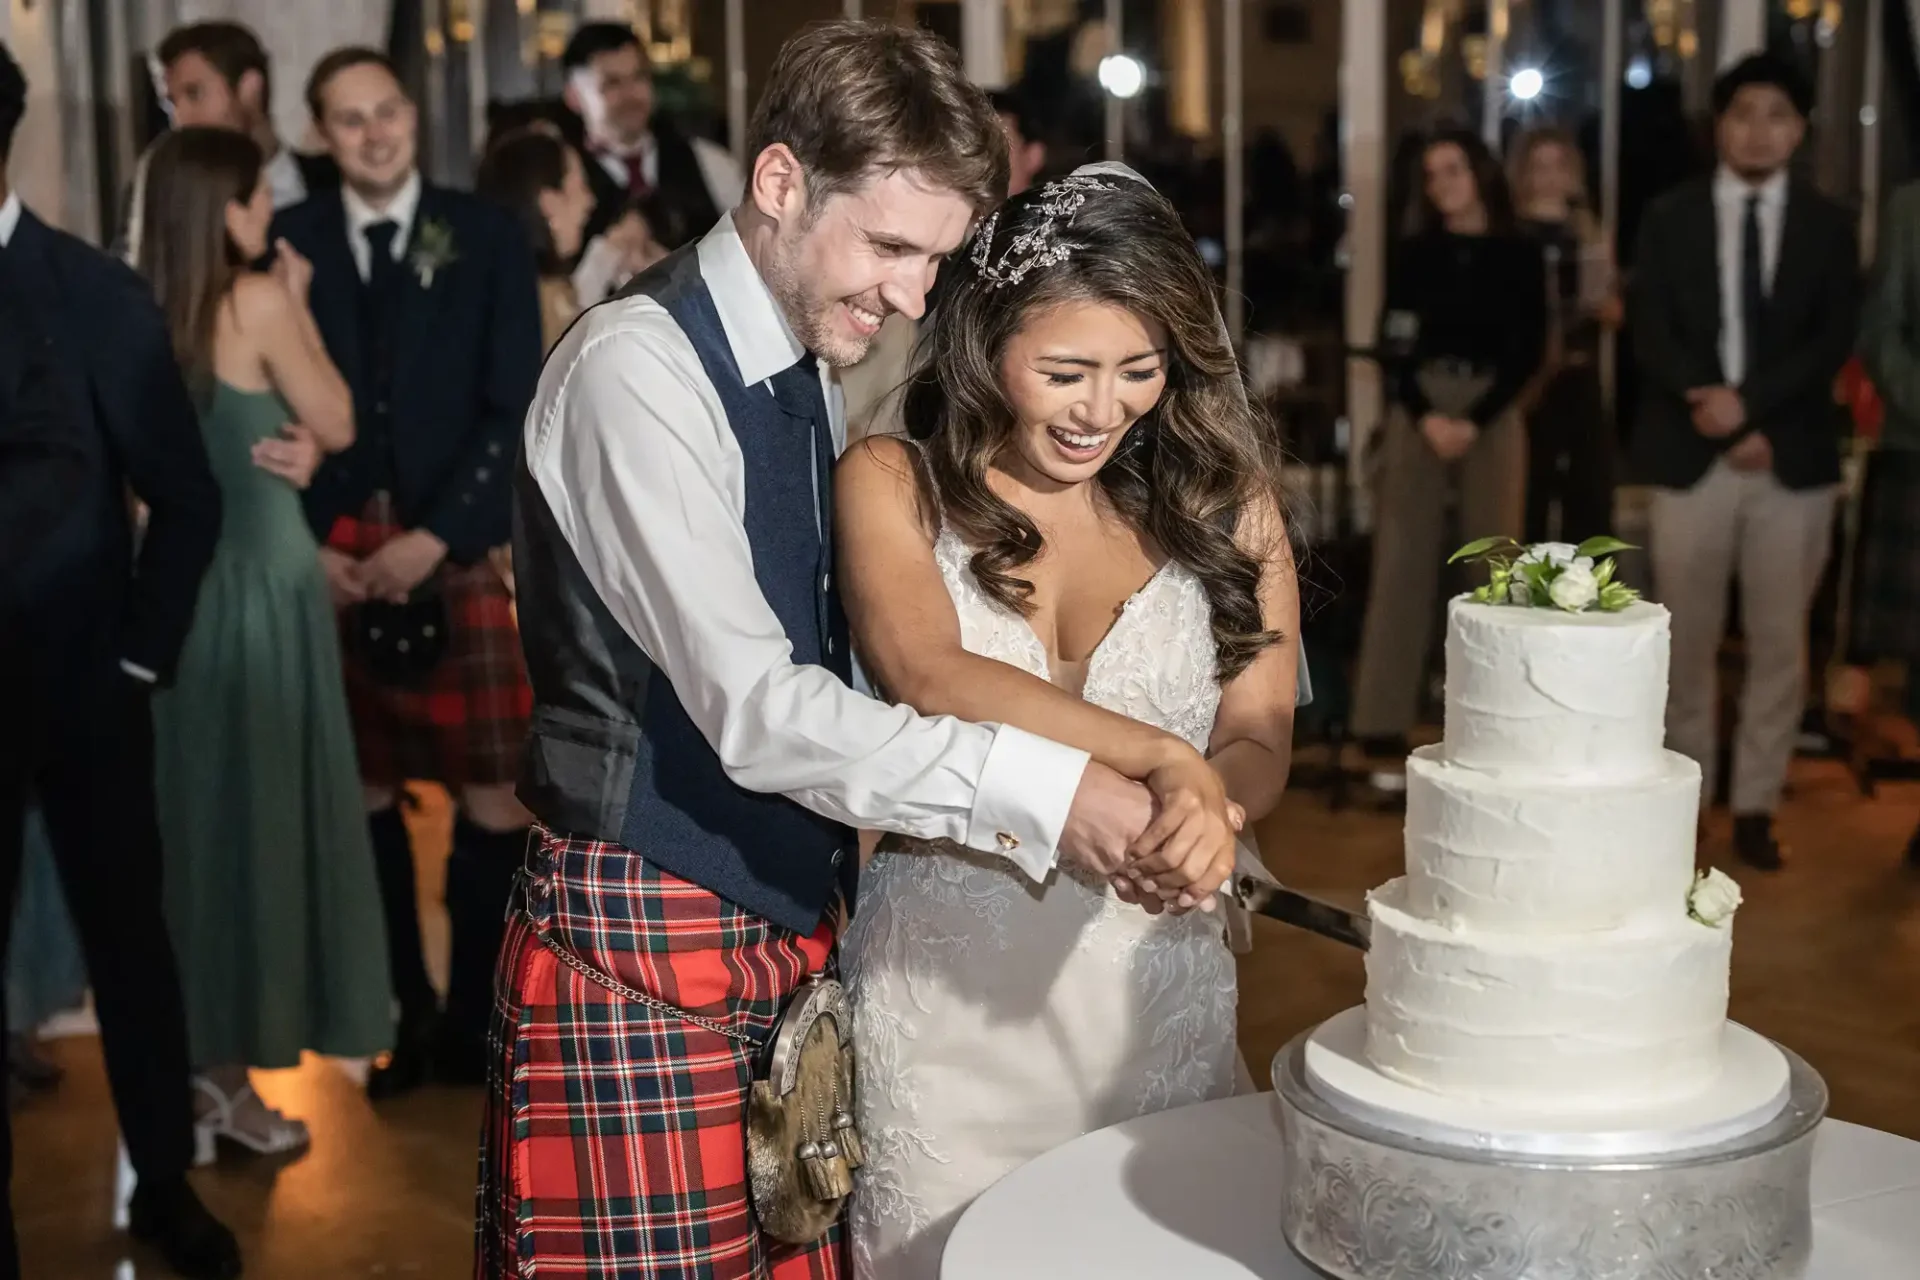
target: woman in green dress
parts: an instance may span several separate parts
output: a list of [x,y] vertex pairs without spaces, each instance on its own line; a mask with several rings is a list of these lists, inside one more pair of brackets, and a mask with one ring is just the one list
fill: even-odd
[[245,136],[221,129],[183,128],[163,136],[146,160],[135,259],[168,316],[176,354],[202,408],[201,427],[225,503],[221,541],[202,588],[174,687],[155,698],[156,784],[166,856],[166,905],[186,994],[202,1161],[221,1139],[269,1155],[298,1150],[309,1140],[304,1124],[269,1109],[252,1089],[248,1069],[294,1067],[303,1050],[346,1057],[367,1057],[390,1046],[391,1024],[384,931],[327,587],[298,493],[323,451],[344,450],[354,437],[350,391],[326,353],[306,302],[312,267],[282,242],[267,273],[246,268],[267,256],[272,207],[259,147]]

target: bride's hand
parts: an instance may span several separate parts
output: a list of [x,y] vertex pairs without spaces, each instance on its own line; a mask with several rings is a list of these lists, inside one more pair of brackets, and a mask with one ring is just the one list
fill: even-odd
[[1244,821],[1244,811],[1227,797],[1223,781],[1199,753],[1188,750],[1150,773],[1144,782],[1157,800],[1158,814],[1129,849],[1128,872],[1145,891],[1157,894],[1176,910],[1213,910],[1212,896],[1231,874],[1235,861],[1235,838]]

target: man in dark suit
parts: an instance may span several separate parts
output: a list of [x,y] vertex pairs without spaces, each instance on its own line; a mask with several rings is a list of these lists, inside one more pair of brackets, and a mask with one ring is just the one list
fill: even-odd
[[[308,103],[342,173],[344,184],[280,215],[275,230],[313,263],[310,303],[327,348],[353,388],[359,436],[352,448],[325,461],[305,496],[342,619],[348,690],[386,916],[393,985],[402,1013],[394,1051],[369,1080],[374,1097],[391,1096],[436,1076],[450,1083],[482,1081],[493,971],[511,884],[523,856],[527,816],[512,794],[531,702],[500,556],[510,534],[510,476],[521,425],[538,377],[542,344],[533,253],[512,216],[467,194],[426,185],[416,167],[416,114],[386,56],[368,49],[342,49],[320,60],[308,84]],[[443,1018],[421,956],[412,850],[397,800],[409,779],[444,783],[460,806],[445,889],[452,930],[451,979]]]
[[[614,227],[630,209],[643,208],[654,240],[670,251],[705,234],[724,211],[737,205],[743,192],[743,178],[730,153],[708,140],[683,136],[656,108],[651,65],[632,27],[615,22],[588,22],[576,29],[563,54],[565,105],[581,120],[587,159],[586,173],[597,203],[585,231],[586,242]],[[582,298],[588,305],[601,299]]]
[[1788,172],[1809,114],[1810,94],[1791,64],[1758,54],[1725,71],[1713,89],[1719,166],[1713,175],[1683,185],[1648,208],[1642,225],[1630,305],[1635,354],[1644,384],[1631,451],[1641,479],[1654,485],[1650,548],[1656,597],[1673,613],[1668,743],[1701,763],[1707,795],[1713,795],[1718,754],[1716,668],[1731,580],[1739,576],[1746,663],[1730,789],[1737,854],[1752,866],[1771,870],[1782,860],[1772,825],[1804,706],[1809,613],[1829,552],[1840,466],[1832,382],[1849,355],[1857,332],[1858,260],[1851,215]]
[[[59,396],[48,343],[24,307],[17,282],[0,265],[0,566],[22,565],[60,532],[63,517],[86,489],[98,460],[75,426]],[[15,627],[20,623],[14,603],[0,593],[0,626]]]
[[[8,593],[32,619],[0,677],[0,842],[0,902],[12,902],[27,788],[38,798],[93,988],[109,1079],[126,1147],[139,1178],[130,1209],[130,1231],[155,1243],[173,1269],[190,1277],[236,1277],[241,1264],[233,1236],[207,1213],[186,1180],[193,1149],[188,1055],[179,980],[161,906],[161,850],[154,803],[149,694],[171,676],[219,533],[220,497],[160,311],[143,282],[120,263],[39,221],[0,180],[0,258],[44,344],[55,391],[83,445],[101,460],[53,535],[24,560],[5,562]],[[7,153],[24,110],[25,84],[16,62],[0,47],[0,158]],[[0,1216],[0,1275],[18,1275],[11,1215]],[[149,512],[136,556],[128,492]],[[10,1137],[0,1117],[0,1170],[11,1165]]]

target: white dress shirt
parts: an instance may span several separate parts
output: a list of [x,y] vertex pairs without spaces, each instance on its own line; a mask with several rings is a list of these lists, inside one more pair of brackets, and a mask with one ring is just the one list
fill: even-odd
[[[757,584],[746,529],[744,460],[719,397],[688,337],[652,298],[634,297],[596,307],[569,331],[546,363],[525,432],[526,463],[572,552],[612,616],[663,672],[734,782],[750,791],[781,794],[832,820],[1006,854],[1036,881],[1048,874],[1088,754],[1018,730],[920,715],[861,695],[823,667],[794,663],[789,639]],[[737,367],[747,384],[764,384],[805,354],[746,252],[729,214],[698,244],[698,259]],[[843,406],[825,370],[835,437],[844,439]]]
[[303,201],[308,195],[305,179],[296,157],[290,149],[282,144],[264,166],[264,175],[267,181],[275,210],[280,211]]
[[[729,151],[703,138],[689,138],[688,143],[693,153],[706,189],[716,208],[725,211],[735,208],[741,201],[744,191],[744,175]],[[659,148],[650,133],[641,143],[638,152],[643,179],[649,189],[657,189],[659,184]],[[630,159],[605,151],[597,151],[593,157],[618,186],[629,187]]]
[[366,234],[367,227],[375,222],[390,221],[398,225],[391,246],[392,257],[399,262],[406,255],[421,195],[422,180],[416,169],[384,210],[375,210],[351,186],[343,184],[341,191],[347,219],[349,246],[362,281],[370,280],[371,250]]
[[1783,169],[1758,186],[1750,185],[1723,166],[1714,174],[1713,189],[1721,303],[1721,327],[1719,345],[1723,376],[1729,386],[1740,387],[1747,369],[1747,357],[1742,277],[1743,238],[1748,197],[1759,196],[1756,214],[1761,234],[1762,283],[1770,295],[1778,261],[1788,193],[1788,176]]

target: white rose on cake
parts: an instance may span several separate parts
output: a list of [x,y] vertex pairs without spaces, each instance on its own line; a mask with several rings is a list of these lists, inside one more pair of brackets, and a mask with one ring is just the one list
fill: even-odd
[[1520,565],[1544,563],[1563,568],[1575,566],[1591,571],[1595,562],[1591,556],[1581,556],[1576,545],[1554,542],[1529,545],[1517,561]]
[[1742,893],[1737,883],[1717,868],[1698,874],[1688,896],[1688,913],[1691,918],[1708,927],[1721,927],[1732,917],[1742,901]]
[[1553,579],[1547,592],[1554,605],[1569,612],[1579,612],[1591,606],[1599,597],[1599,584],[1589,566],[1584,566],[1576,561],[1563,568]]

